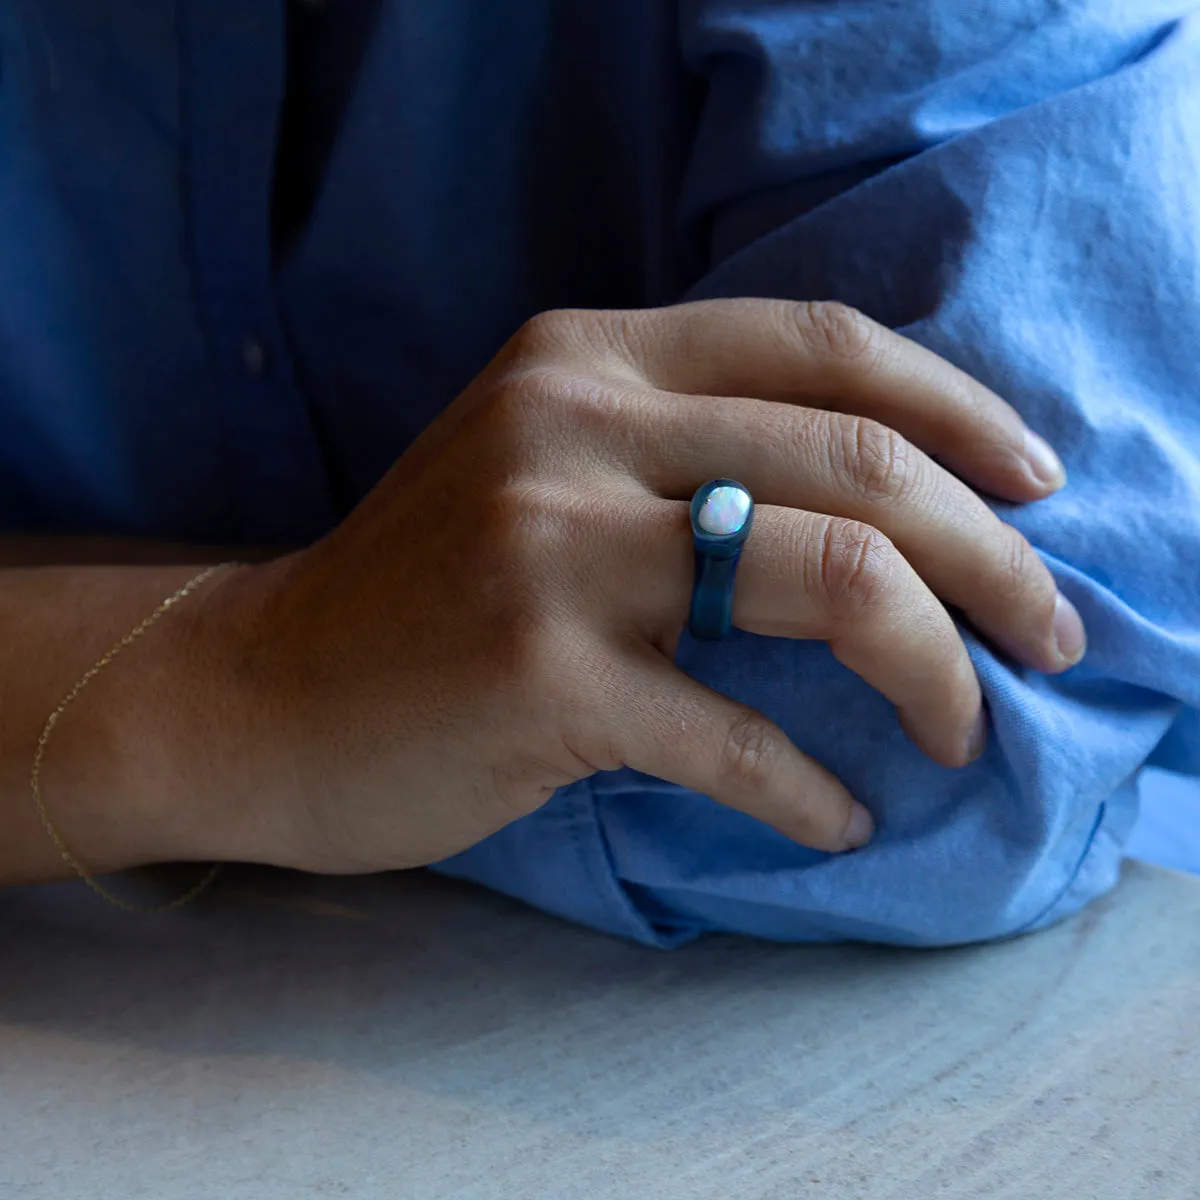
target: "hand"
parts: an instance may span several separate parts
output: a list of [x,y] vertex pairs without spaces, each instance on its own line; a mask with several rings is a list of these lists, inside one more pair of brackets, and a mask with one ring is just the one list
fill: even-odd
[[1011,502],[1041,499],[1065,481],[1055,456],[998,397],[933,354],[840,305],[741,300],[632,312],[551,312],[529,322],[336,531],[307,550],[245,572],[221,591],[228,627],[242,630],[236,669],[247,703],[237,723],[258,764],[248,856],[321,871],[371,870],[425,864],[457,852],[544,803],[558,787],[595,772],[627,765],[710,795],[813,847],[842,851],[870,837],[870,819],[839,783],[761,715],[695,683],[671,664],[687,611],[693,575],[687,504],[696,486],[717,475],[745,482],[759,507],[738,575],[734,622],[753,633],[827,641],[839,659],[892,701],[909,736],[940,764],[961,766],[981,752],[984,727],[978,681],[943,601],[1014,657],[1041,671],[1063,671],[1083,654],[1083,627],[1032,548],[956,476]]

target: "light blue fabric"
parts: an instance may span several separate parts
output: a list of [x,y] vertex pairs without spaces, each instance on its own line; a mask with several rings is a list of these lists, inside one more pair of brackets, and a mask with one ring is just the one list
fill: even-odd
[[[1072,485],[1052,502],[1005,513],[1039,548],[1087,622],[1092,646],[1085,664],[1058,680],[1031,675],[970,641],[993,720],[991,746],[979,764],[955,773],[928,762],[903,738],[890,708],[819,646],[744,637],[715,648],[685,644],[680,660],[693,674],[774,716],[801,746],[834,770],[879,817],[880,835],[865,852],[835,859],[797,849],[744,816],[623,772],[581,784],[524,823],[463,856],[450,867],[575,918],[668,945],[704,929],[731,929],[782,939],[865,938],[920,945],[973,941],[1040,927],[1072,912],[1112,884],[1137,810],[1136,777],[1186,705],[1200,704],[1200,367],[1190,331],[1200,319],[1200,21],[1183,19],[1190,5],[1135,3],[961,5],[962,4],[691,5],[686,47],[710,84],[685,197],[685,212],[710,219],[718,266],[688,294],[838,297],[930,346],[1006,396],[1066,455]],[[1170,751],[1171,765],[1194,767],[1198,745],[1191,719]],[[603,877],[607,869],[622,889],[578,888],[562,881]]]
[[1141,775],[1139,793],[1140,807],[1139,816],[1126,847],[1128,857],[1172,869],[1200,873],[1200,779],[1148,767]]
[[281,0],[0,0],[0,528],[272,543],[316,537],[347,510],[530,313],[554,306],[634,306],[738,294],[844,299],[935,349],[1005,394],[1066,457],[1072,483],[1051,502],[1004,513],[1034,540],[1088,623],[1092,652],[1060,680],[1029,675],[970,640],[994,722],[987,756],[963,772],[935,767],[903,738],[890,706],[816,646],[739,635],[717,646],[682,645],[680,663],[713,686],[763,708],[876,811],[880,835],[865,852],[835,859],[806,850],[705,798],[623,771],[586,780],[440,870],[490,885],[579,922],[661,946],[720,928],[797,941],[860,937],[925,946],[1007,935],[1061,918],[1112,885],[1135,815],[1142,764],[1200,772],[1200,366],[1200,18],[1185,0],[788,0],[605,0],[337,0],[287,10]]

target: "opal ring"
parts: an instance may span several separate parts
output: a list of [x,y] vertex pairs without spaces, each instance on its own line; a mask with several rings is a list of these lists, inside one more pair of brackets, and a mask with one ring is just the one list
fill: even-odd
[[731,629],[735,575],[738,562],[753,521],[754,505],[750,492],[741,484],[731,479],[715,479],[704,484],[696,491],[691,502],[690,514],[695,556],[695,570],[688,625],[692,637],[703,640],[718,640],[725,637]]

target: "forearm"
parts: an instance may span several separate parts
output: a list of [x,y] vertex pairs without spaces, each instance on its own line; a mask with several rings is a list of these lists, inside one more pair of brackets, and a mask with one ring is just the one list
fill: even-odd
[[[171,611],[99,673],[58,722],[44,758],[41,785],[47,811],[69,848],[97,874],[151,862],[232,856],[244,843],[245,796],[238,796],[238,771],[209,760],[213,754],[235,754],[237,730],[247,725],[240,715],[233,669],[212,626],[217,594],[232,581],[220,574]],[[35,810],[29,775],[35,748],[48,716],[87,669],[162,601],[208,563],[224,560],[224,552],[145,543],[61,542],[0,539],[0,835],[0,886],[48,880],[70,873]],[[55,561],[74,565],[14,566]]]

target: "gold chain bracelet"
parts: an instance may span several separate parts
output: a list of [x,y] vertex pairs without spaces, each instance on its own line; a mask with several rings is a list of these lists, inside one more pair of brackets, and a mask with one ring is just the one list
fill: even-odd
[[223,569],[237,564],[224,563],[211,566],[200,572],[162,602],[143,620],[119,641],[88,670],[63,698],[47,720],[38,740],[31,769],[30,784],[35,807],[46,830],[63,859],[89,888],[111,904],[126,911],[136,913],[160,913],[179,908],[199,896],[216,878],[221,870],[221,864],[214,864],[200,881],[170,903],[154,906],[140,906],[120,898],[99,883],[68,846],[49,817],[41,792],[41,771],[45,754],[53,732],[64,713],[98,674],[123,650],[143,635],[169,610]]

